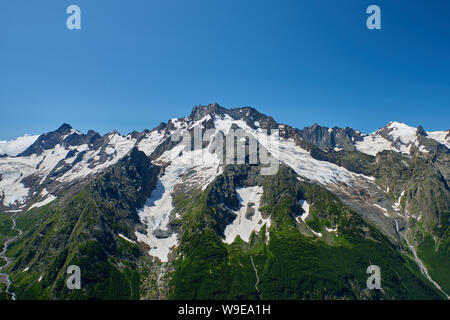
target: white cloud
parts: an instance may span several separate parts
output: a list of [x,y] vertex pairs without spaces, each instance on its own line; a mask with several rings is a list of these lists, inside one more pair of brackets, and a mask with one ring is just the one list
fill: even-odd
[[0,140],[0,155],[1,155],[5,154],[10,156],[14,156],[22,152],[35,142],[39,135],[31,136],[30,137],[27,133],[25,136],[19,137],[14,140],[7,141],[3,140]]

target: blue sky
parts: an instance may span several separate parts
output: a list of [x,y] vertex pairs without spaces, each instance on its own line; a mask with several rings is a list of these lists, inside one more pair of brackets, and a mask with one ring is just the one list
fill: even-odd
[[[368,133],[394,120],[416,126],[422,124],[426,130],[444,130],[450,127],[450,1],[362,0],[329,1],[319,0],[182,0],[85,0],[44,0],[40,1],[4,0],[0,4],[0,139],[10,139],[25,134],[37,134],[53,130],[65,121],[85,133],[89,128],[104,133],[116,129],[122,133],[154,127],[169,118],[188,116],[193,105],[217,102],[225,107],[252,106],[282,122],[301,128],[316,123],[327,126],[349,126]],[[66,8],[73,3],[79,5],[82,12],[82,30],[71,31],[66,28]],[[369,31],[366,27],[366,8],[373,3],[381,7],[382,30]]]

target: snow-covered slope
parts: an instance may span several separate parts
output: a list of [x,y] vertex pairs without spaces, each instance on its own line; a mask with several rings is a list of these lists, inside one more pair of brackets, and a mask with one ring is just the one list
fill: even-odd
[[270,152],[272,156],[289,166],[300,176],[325,185],[327,184],[340,183],[351,184],[354,179],[361,176],[349,171],[344,168],[328,162],[318,160],[313,158],[308,151],[296,144],[293,139],[285,139],[278,135],[276,131],[269,134],[260,128],[254,129],[248,126],[246,122],[241,120],[233,120],[230,116],[226,115],[220,118],[216,118],[215,123],[215,127],[227,133],[234,124],[244,130],[255,138]]
[[428,135],[433,139],[444,145],[448,148],[450,149],[450,130],[446,130],[448,131],[441,131],[427,132]]
[[[325,185],[340,183],[350,185],[362,176],[353,173],[344,168],[328,162],[314,159],[306,147],[286,133],[287,126],[276,124],[273,119],[260,114],[252,108],[232,109],[224,109],[217,105],[212,105],[207,107],[195,107],[190,117],[170,120],[151,131],[146,130],[141,133],[135,133],[124,136],[116,132],[111,132],[103,137],[92,131],[85,135],[73,129],[68,125],[63,125],[57,131],[37,136],[24,136],[12,141],[0,141],[0,155],[5,153],[9,155],[0,157],[0,207],[14,210],[28,207],[34,202],[41,202],[46,199],[40,195],[41,189],[46,188],[54,195],[68,186],[91,179],[124,156],[134,145],[149,156],[177,130],[182,132],[197,126],[203,127],[227,134],[233,125],[243,129],[257,140],[276,158],[296,171],[300,176]],[[423,134],[450,148],[450,131],[422,132],[415,128],[399,122],[391,122],[386,127],[368,135],[362,135],[362,141],[354,141],[356,148],[365,153],[373,155],[383,150],[393,150],[408,155],[413,145],[423,152],[428,152],[427,148],[419,142],[418,135]],[[280,140],[275,131],[269,136],[263,130],[263,126],[274,125],[280,130]],[[211,166],[216,167],[214,159],[205,160],[212,160]]]
[[[186,149],[185,143],[182,140],[177,146],[166,151],[153,162],[164,168],[163,172],[159,179],[156,189],[152,193],[143,208],[138,211],[141,222],[146,225],[146,234],[136,231],[137,240],[145,243],[150,247],[149,254],[158,258],[165,263],[168,259],[169,253],[178,242],[176,232],[170,229],[169,225],[172,220],[178,218],[179,214],[174,210],[173,201],[173,193],[176,186],[181,184],[184,191],[196,188],[203,189],[212,182],[217,175],[221,173],[220,162],[218,157],[207,148],[195,150]],[[150,156],[164,137],[162,134],[154,131],[146,136],[145,140],[141,141],[136,147]],[[176,124],[173,130],[166,132],[170,135],[177,131],[181,136],[188,133],[188,130],[200,125],[201,121],[192,124],[188,127],[187,125],[181,125],[178,121],[172,120],[170,121]]]
[[[280,138],[274,130],[270,136],[261,129],[258,121],[253,121],[253,129],[244,119],[234,119],[228,114],[207,114],[200,118],[171,120],[172,129],[164,133],[153,131],[145,135],[145,139],[137,143],[137,147],[151,157],[154,163],[164,168],[158,182],[157,186],[143,208],[138,211],[142,224],[146,225],[146,233],[136,232],[137,240],[145,243],[150,247],[149,254],[159,258],[163,262],[168,260],[171,251],[178,243],[176,231],[171,227],[171,222],[180,216],[173,204],[174,193],[177,187],[188,193],[191,188],[205,189],[223,169],[218,156],[215,152],[216,142],[215,138],[219,135],[223,137],[227,136],[232,128],[241,128],[250,136],[254,137],[275,158],[294,169],[300,176],[323,185],[334,184],[352,185],[359,179],[373,181],[371,177],[365,177],[351,172],[344,168],[331,163],[314,159],[307,150],[303,149],[291,139]],[[262,193],[262,187],[255,186],[236,189],[242,207],[234,212],[237,216],[230,225],[225,227],[225,242],[230,243],[239,235],[244,241],[248,241],[251,233],[259,230],[265,224],[270,225],[270,219],[263,219],[259,210],[259,203]],[[210,129],[209,142],[198,149],[192,150],[191,145],[186,149],[186,142],[173,145],[167,142],[176,131],[180,137],[193,132],[194,128]],[[153,153],[160,144],[163,139],[166,150],[160,155],[155,157]],[[250,203],[255,213],[250,220],[246,215]]]
[[[356,148],[360,151],[371,155],[375,155],[379,152],[385,150],[391,150],[405,154],[409,154],[412,146],[418,147],[420,152],[428,152],[425,146],[419,144],[418,135],[421,134],[419,129],[400,122],[389,122],[387,126],[376,131],[368,135],[363,136],[363,141],[356,141]],[[423,132],[430,138],[442,144],[446,145],[447,148],[450,148],[450,131],[437,131],[435,132]]]
[[[264,223],[268,229],[270,226],[270,217],[266,219],[262,218],[261,213],[259,209],[261,197],[263,193],[263,187],[254,186],[256,187],[238,188],[236,190],[241,206],[240,210],[233,212],[238,215],[233,221],[233,223],[227,226],[225,230],[225,237],[224,242],[231,244],[238,235],[243,241],[248,242],[253,231],[254,232],[259,232]],[[248,212],[250,210],[254,212],[249,216]]]
[[[129,136],[122,136],[115,132],[105,136],[95,143],[74,143],[77,139],[81,141],[85,138],[78,131],[71,129],[68,133],[59,135],[58,139],[53,137],[55,145],[48,149],[43,148],[38,152],[31,152],[27,155],[0,157],[0,206],[9,207],[15,209],[22,209],[29,206],[34,202],[48,201],[46,196],[42,196],[41,191],[45,188],[56,194],[68,186],[89,179],[116,162],[128,152],[135,144],[137,140]],[[47,139],[41,139],[40,143],[45,146]]]

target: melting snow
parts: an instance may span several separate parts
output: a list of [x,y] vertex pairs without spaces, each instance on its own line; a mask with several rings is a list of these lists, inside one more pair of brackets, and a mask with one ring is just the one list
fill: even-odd
[[119,233],[118,236],[131,243],[136,243],[136,242],[128,238],[122,234]]
[[2,203],[7,206],[23,203],[26,200],[29,190],[20,182],[23,177],[23,172],[29,172],[30,168],[26,164],[9,162],[8,159],[10,158],[0,158],[0,164],[6,164],[0,167],[0,173],[1,177],[0,184],[0,200],[3,194],[4,198]]
[[[399,147],[394,147],[392,141],[390,141],[379,134],[379,130],[369,135],[364,136],[363,140],[356,143],[357,150],[367,154],[375,156],[379,152],[385,150],[391,150],[407,154],[409,154],[412,145],[419,147],[419,151],[425,153],[429,151],[423,146],[419,146],[417,138],[417,128],[412,127],[400,122],[390,122],[386,128],[390,129],[389,135],[395,142],[398,138],[401,142]],[[448,135],[448,131],[438,131],[434,132],[427,132],[429,137],[450,148],[450,138],[444,138]]]
[[316,181],[322,184],[330,184],[339,182],[343,182],[347,184],[352,184],[353,178],[357,176],[361,177],[361,175],[357,175],[344,168],[328,162],[317,160],[311,157],[308,151],[296,145],[293,139],[285,139],[280,137],[273,132],[269,135],[261,129],[254,130],[247,125],[243,120],[233,120],[230,116],[226,115],[221,119],[216,119],[215,124],[217,129],[222,131],[227,135],[233,124],[237,125],[241,128],[255,137],[274,157],[292,168],[295,172],[301,176],[311,180]]
[[[29,190],[22,184],[22,179],[33,174],[40,178],[41,185],[48,175],[56,166],[60,161],[65,159],[70,150],[77,148],[79,152],[86,151],[82,161],[78,163],[61,177],[56,180],[59,182],[64,182],[73,181],[101,171],[118,161],[121,158],[133,147],[136,141],[129,136],[123,137],[116,133],[109,135],[109,144],[105,152],[116,155],[104,163],[98,164],[92,163],[89,166],[87,162],[90,159],[99,159],[99,154],[100,150],[88,150],[88,145],[83,145],[79,147],[73,147],[66,149],[60,145],[55,146],[52,150],[44,150],[40,156],[35,154],[25,157],[12,157],[0,158],[0,197],[4,196],[3,204],[7,206],[22,204],[27,200]],[[50,197],[35,205],[39,206],[53,201],[55,199]],[[75,156],[70,159],[66,159],[65,163],[71,163],[75,160]]]
[[156,130],[150,132],[147,136],[140,141],[137,146],[139,150],[143,152],[148,156],[150,156],[156,148],[164,139],[164,134],[160,133]]
[[[237,211],[233,211],[238,215],[232,223],[225,228],[225,237],[224,242],[231,244],[235,239],[238,234],[243,241],[248,242],[252,231],[259,232],[262,226],[266,223],[266,228],[270,228],[270,217],[264,220],[259,210],[260,200],[263,193],[263,188],[258,186],[253,187],[237,188],[236,191],[242,207]],[[246,213],[249,203],[255,203],[252,207],[255,211],[251,219],[246,218]]]
[[402,196],[405,194],[405,190],[403,190],[397,201],[394,203],[393,207],[395,211],[400,211],[400,204]]
[[444,145],[448,148],[450,149],[450,130],[446,131],[442,131],[428,132],[426,133],[433,139]]
[[[211,153],[206,149],[193,150],[193,151],[185,150],[185,144],[179,144],[172,149],[167,151],[157,159],[157,162],[170,163],[165,169],[163,174],[158,181],[157,186],[144,206],[138,213],[141,221],[147,225],[147,235],[136,232],[137,239],[147,244],[151,247],[149,254],[157,257],[163,262],[167,262],[169,253],[172,247],[176,246],[178,242],[176,233],[170,233],[168,226],[173,209],[172,200],[172,193],[175,186],[182,181],[182,176],[189,171],[189,177],[190,187],[206,188],[222,170],[219,169],[220,161],[216,155]],[[155,237],[155,230],[160,232],[167,233],[164,237]],[[151,153],[151,140],[146,145],[145,150]],[[157,139],[155,134],[152,139]]]
[[390,150],[399,151],[391,145],[393,143],[383,137],[375,133],[374,134],[368,135],[364,137],[362,141],[357,141],[356,144],[356,149],[364,153],[374,156],[379,152],[385,150]]
[[302,214],[301,218],[304,222],[305,221],[309,214],[310,205],[304,200],[300,200],[299,203],[300,203],[302,207],[305,212],[306,213]]
[[81,179],[104,170],[115,163],[126,155],[136,143],[136,139],[132,139],[131,136],[122,136],[116,132],[111,134],[110,135],[108,145],[105,150],[106,153],[114,156],[103,163],[98,163],[92,167],[86,163],[88,159],[94,159],[99,161],[101,149],[87,151],[83,156],[83,160],[73,166],[74,167],[57,180],[61,182],[73,181],[79,179]]
[[372,205],[380,209],[381,209],[382,213],[387,217],[389,217],[389,216],[386,209],[381,206],[377,204],[374,204]]
[[136,231],[137,240],[147,244],[151,247],[149,254],[157,257],[163,262],[167,262],[170,248],[177,245],[177,235],[174,233],[165,238],[158,238],[153,234],[157,229],[168,232],[167,226],[170,219],[170,215],[173,209],[172,202],[172,192],[182,168],[180,168],[172,165],[167,168],[163,177],[158,181],[157,186],[146,203],[143,209],[138,212],[141,221],[147,224],[147,236]]
[[56,199],[56,196],[52,195],[49,195],[47,198],[41,201],[35,203],[27,210],[31,210],[31,209],[44,206],[50,203]]
[[318,232],[316,232],[312,229],[310,227],[311,232],[315,235],[319,237],[322,237],[322,233]]

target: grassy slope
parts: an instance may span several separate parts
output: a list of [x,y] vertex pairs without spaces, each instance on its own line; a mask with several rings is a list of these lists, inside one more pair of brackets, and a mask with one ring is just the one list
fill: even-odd
[[[11,229],[12,225],[12,222],[10,218],[5,214],[7,213],[0,212],[0,251],[3,250],[3,246],[5,241],[10,238],[16,235],[15,231]],[[10,298],[6,293],[5,295],[6,285],[0,283],[0,301],[2,300],[6,300]],[[6,264],[6,262],[2,259],[0,259],[0,266],[2,266]]]
[[[11,229],[11,228],[13,224],[11,220],[7,214],[5,213],[0,212],[0,251],[3,250],[4,242],[13,237],[17,234],[17,232]],[[7,262],[2,259],[0,259],[0,266],[2,266],[6,264],[6,263]]]
[[[100,235],[96,235],[93,230],[102,225],[101,218],[103,212],[99,211],[97,205],[88,195],[82,193],[75,198],[72,205],[63,209],[52,208],[48,206],[34,210],[19,219],[18,225],[24,228],[25,235],[12,244],[7,254],[16,258],[10,269],[12,273],[13,289],[17,294],[19,299],[44,299],[53,298],[76,299],[115,299],[138,298],[139,275],[134,260],[140,254],[138,249],[133,245],[119,238],[108,239],[109,244],[114,244],[112,248],[101,243],[108,241]],[[82,290],[68,290],[65,285],[66,276],[65,271],[69,265],[78,265],[82,273]],[[22,272],[25,267],[29,267],[28,272]],[[118,268],[119,262],[122,268]]]
[[9,216],[5,213],[0,212],[0,248],[3,248],[3,245],[6,240],[16,235],[15,231],[11,229],[12,225],[12,222]]
[[428,235],[423,242],[419,245],[418,250],[418,254],[426,266],[430,274],[434,281],[438,282],[441,287],[447,294],[450,293],[450,279],[449,275],[450,265],[450,239],[447,231],[447,237],[442,240],[438,247],[438,250],[435,250],[435,241]]

